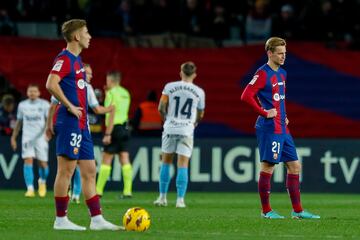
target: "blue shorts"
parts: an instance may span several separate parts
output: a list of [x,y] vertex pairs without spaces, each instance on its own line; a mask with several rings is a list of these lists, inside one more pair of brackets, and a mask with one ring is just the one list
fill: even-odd
[[286,162],[298,160],[296,149],[292,136],[289,134],[275,134],[256,129],[256,133],[257,139],[261,161],[265,161],[271,163],[277,164],[280,162]]
[[56,137],[56,152],[57,156],[65,156],[70,159],[77,160],[94,160],[94,151],[93,142],[88,128],[84,129],[75,128],[61,127],[57,126],[55,129]]

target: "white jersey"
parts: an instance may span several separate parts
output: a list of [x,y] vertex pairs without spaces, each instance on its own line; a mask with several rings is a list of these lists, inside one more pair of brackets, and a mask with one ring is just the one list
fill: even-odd
[[173,134],[187,136],[192,136],[194,131],[194,126],[196,119],[198,110],[205,110],[205,94],[203,90],[195,84],[182,81],[177,81],[166,84],[162,93],[164,95],[168,95],[169,101],[166,118],[164,125],[164,134]]
[[27,99],[20,102],[18,107],[17,114],[17,119],[22,121],[23,126],[22,129],[22,142],[32,141],[42,137],[45,137],[44,133],[46,124],[46,119],[48,115],[48,111],[50,106],[49,102],[43,99],[37,98],[39,99],[33,100]]
[[[87,96],[88,106],[91,108],[97,107],[99,104],[98,100],[97,99],[93,88],[92,85],[87,83],[86,85],[87,87]],[[51,96],[51,104],[57,105],[60,102],[53,96]]]

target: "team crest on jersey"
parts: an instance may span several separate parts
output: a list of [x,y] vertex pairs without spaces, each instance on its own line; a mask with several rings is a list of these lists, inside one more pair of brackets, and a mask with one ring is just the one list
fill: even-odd
[[51,70],[59,72],[61,69],[63,65],[64,61],[65,60],[58,60],[53,67],[53,69]]
[[273,154],[273,159],[276,160],[278,159],[278,154],[276,153]]
[[85,81],[83,79],[79,79],[81,80],[78,80],[77,85],[79,88],[80,89],[84,89],[86,85]]
[[79,151],[80,150],[76,147],[74,147],[73,152],[76,156],[77,155]]
[[273,96],[273,98],[275,101],[284,100],[285,99],[285,95],[280,95],[279,93],[275,93]]

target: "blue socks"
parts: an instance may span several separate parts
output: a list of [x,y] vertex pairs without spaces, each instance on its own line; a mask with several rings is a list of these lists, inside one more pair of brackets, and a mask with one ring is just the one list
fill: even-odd
[[34,175],[33,170],[33,165],[31,164],[32,165],[26,164],[24,164],[23,169],[23,173],[25,181],[27,188],[33,188]]
[[45,183],[49,174],[49,167],[44,168],[40,167],[38,169],[39,175],[39,179],[40,177],[41,181]]
[[[188,182],[188,168],[178,168],[177,171],[176,181],[177,195],[178,198],[184,198],[184,197],[186,193]],[[166,164],[162,163],[160,170],[160,177],[159,186],[160,196],[164,196],[167,194],[169,186],[170,180],[170,164]]]
[[184,198],[187,189],[188,181],[188,168],[178,168],[177,171],[176,183],[177,191],[177,197],[180,198]]
[[79,167],[76,167],[75,170],[74,174],[73,191],[73,195],[75,195],[79,196],[81,192],[82,189],[81,184],[81,177]]
[[172,165],[168,164],[162,163],[160,170],[160,174],[159,187],[160,194],[166,194],[168,191],[170,180],[170,166]]

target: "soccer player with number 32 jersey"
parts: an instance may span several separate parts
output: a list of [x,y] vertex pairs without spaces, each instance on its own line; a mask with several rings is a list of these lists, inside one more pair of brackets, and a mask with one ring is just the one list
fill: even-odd
[[87,89],[85,69],[79,55],[83,49],[88,49],[91,37],[88,31],[85,21],[80,19],[73,19],[66,22],[62,26],[62,32],[67,44],[66,49],[61,52],[55,59],[52,69],[47,80],[46,87],[52,95],[61,102],[57,113],[57,117],[55,125],[56,143],[56,149],[58,165],[57,173],[54,185],[54,192],[56,211],[56,218],[54,224],[54,229],[59,230],[86,230],[86,228],[73,223],[67,217],[68,204],[69,200],[68,194],[68,190],[72,175],[78,163],[80,169],[84,196],[91,216],[90,230],[118,230],[122,228],[107,221],[103,218],[99,198],[96,193],[95,186],[96,167],[94,158],[93,145],[87,122]]

